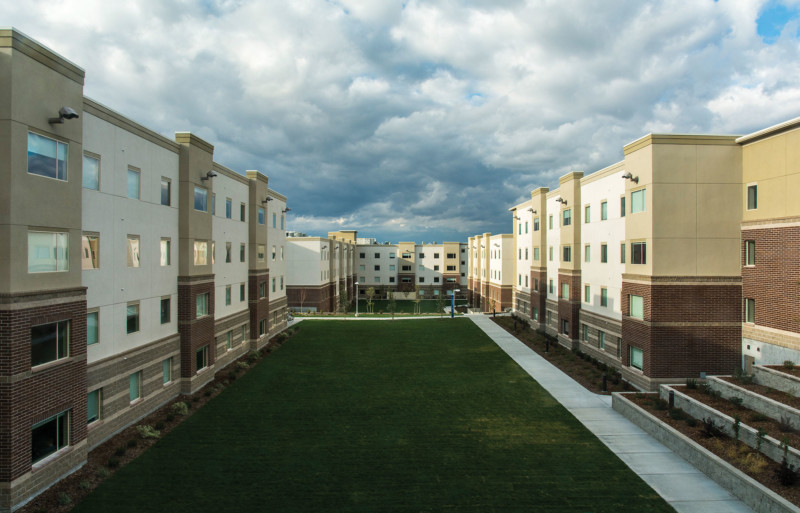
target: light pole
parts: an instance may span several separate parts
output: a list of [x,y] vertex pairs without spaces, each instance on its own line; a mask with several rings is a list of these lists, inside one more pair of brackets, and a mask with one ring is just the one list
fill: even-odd
[[451,318],[454,318],[455,304],[455,293],[460,292],[460,289],[455,289],[452,291],[451,298]]
[[359,288],[358,290],[359,282],[357,281],[355,282],[356,290],[356,311],[355,316],[358,317],[358,311],[359,293]]

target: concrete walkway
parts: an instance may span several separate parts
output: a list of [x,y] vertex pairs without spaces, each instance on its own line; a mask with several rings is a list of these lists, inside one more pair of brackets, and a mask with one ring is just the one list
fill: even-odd
[[486,315],[469,315],[471,319],[503,350],[647,483],[680,513],[750,513],[754,511],[683,459],[611,408],[611,397],[595,394],[587,390],[493,322]]

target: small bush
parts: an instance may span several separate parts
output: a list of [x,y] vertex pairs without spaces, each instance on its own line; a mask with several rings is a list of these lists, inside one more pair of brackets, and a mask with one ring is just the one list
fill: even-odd
[[764,457],[757,453],[751,453],[746,456],[742,462],[743,466],[753,475],[758,475],[765,470],[768,465],[767,461]]
[[136,429],[142,439],[154,438],[153,439],[160,437],[160,432],[149,425],[137,425]]
[[289,337],[287,333],[283,332],[279,334],[277,338],[279,342],[283,342],[287,340]]
[[60,492],[58,496],[58,501],[59,505],[64,506],[71,504],[72,502],[71,496],[64,492]]
[[128,439],[127,446],[129,448],[133,448],[137,446],[138,444],[138,440],[134,438],[129,440]]
[[90,490],[92,486],[90,481],[86,480],[81,480],[78,485],[81,490],[86,491]]
[[688,389],[697,389],[698,387],[698,382],[696,378],[687,378],[686,383],[687,390]]
[[115,456],[120,457],[124,456],[127,450],[127,447],[123,446],[121,446],[116,449],[114,453]]
[[788,464],[786,457],[784,457],[776,473],[779,481],[783,486],[791,486],[796,482],[797,478],[797,472],[794,466]]
[[112,469],[115,468],[119,467],[120,462],[118,458],[114,457],[111,457],[107,462],[107,467]]
[[746,385],[753,383],[753,376],[749,375],[740,368],[736,368],[734,371],[733,376],[739,383]]
[[720,430],[711,418],[703,418],[703,434],[708,438],[714,438],[718,437],[722,434]]
[[783,366],[785,370],[791,371],[793,370],[795,366],[795,362],[794,362],[790,360],[786,360],[783,362]]
[[669,412],[669,417],[674,420],[683,420],[686,416],[686,414],[679,408],[672,408]]
[[743,403],[743,398],[739,397],[732,396],[728,398],[728,401],[738,408],[741,408]]
[[662,399],[656,397],[653,401],[653,406],[654,410],[663,411],[663,410],[667,410],[669,406],[667,402]]
[[779,428],[781,432],[791,432],[793,429],[789,419],[786,417],[781,416],[779,421],[778,422],[778,428]]
[[236,364],[237,368],[241,370],[249,369],[250,368],[250,364],[248,362],[244,361],[238,361]]
[[257,361],[261,356],[261,352],[254,350],[248,353],[247,357],[246,357],[249,362],[253,363]]
[[108,469],[104,467],[99,467],[96,472],[96,476],[100,479],[104,479],[108,477],[110,473]]
[[188,414],[188,410],[189,408],[186,402],[177,402],[172,405],[171,410],[173,414],[178,415],[184,416]]

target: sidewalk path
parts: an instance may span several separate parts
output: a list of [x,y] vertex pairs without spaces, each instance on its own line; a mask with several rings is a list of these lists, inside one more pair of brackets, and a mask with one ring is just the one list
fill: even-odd
[[502,349],[636,473],[680,513],[752,513],[753,510],[683,459],[611,408],[611,397],[595,394],[587,390],[493,322],[486,315],[468,315],[472,320]]

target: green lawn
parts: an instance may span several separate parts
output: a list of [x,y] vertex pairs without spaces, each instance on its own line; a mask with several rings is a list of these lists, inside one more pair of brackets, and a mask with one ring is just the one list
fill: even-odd
[[119,471],[76,508],[75,512],[187,512],[210,511],[327,512],[612,512],[633,511],[662,512],[673,510],[467,319],[431,320],[382,322],[303,322],[298,334],[134,462]]

